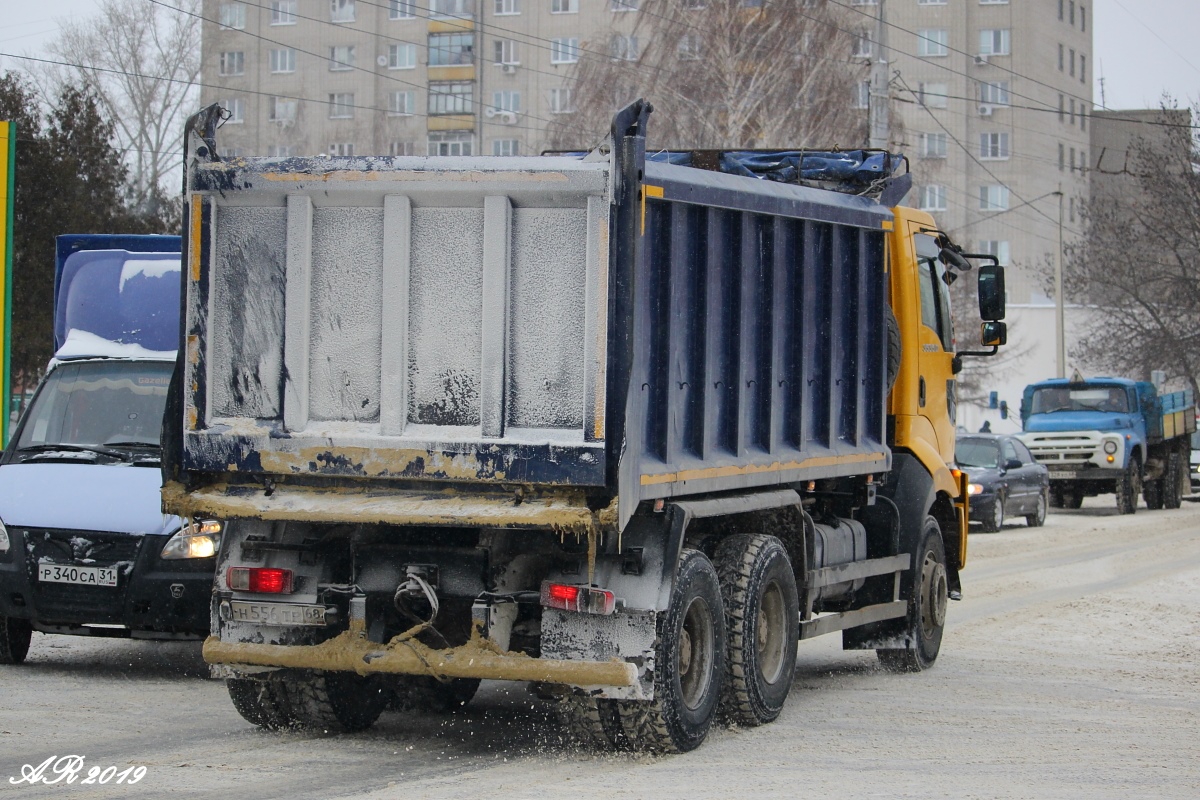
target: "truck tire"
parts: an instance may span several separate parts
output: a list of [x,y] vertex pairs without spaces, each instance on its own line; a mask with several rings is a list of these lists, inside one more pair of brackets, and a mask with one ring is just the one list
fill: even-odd
[[475,695],[480,685],[480,679],[454,679],[444,682],[430,676],[401,676],[394,686],[389,706],[392,710],[403,711],[417,711],[433,713],[446,713],[460,708],[468,703]]
[[261,680],[256,679],[232,678],[226,681],[227,689],[234,707],[244,719],[254,725],[270,730],[282,730],[296,726],[296,720],[291,711],[286,690],[282,682],[272,678]]
[[1163,508],[1164,504],[1165,487],[1167,482],[1167,477],[1165,474],[1162,478],[1146,481],[1144,484],[1142,495],[1148,509],[1155,510]]
[[1063,502],[1063,508],[1070,509],[1080,509],[1084,498],[1082,491],[1075,489],[1062,492]]
[[1177,509],[1181,507],[1183,494],[1183,481],[1187,478],[1183,469],[1183,458],[1179,452],[1169,453],[1167,474],[1163,477],[1164,487],[1163,499],[1165,507],[1169,509]]
[[784,545],[777,537],[762,534],[742,534],[726,538],[717,548],[713,562],[720,580],[728,642],[726,665],[727,677],[721,699],[722,716],[743,726],[758,726],[775,720],[781,711],[791,688],[797,654],[799,627],[798,593],[794,573]]
[[1064,493],[1062,489],[1052,486],[1050,490],[1050,506],[1054,508],[1065,508],[1064,497]]
[[1116,501],[1118,514],[1134,514],[1137,509],[1137,505],[1141,489],[1141,477],[1140,464],[1137,459],[1133,458],[1117,482],[1116,491]]
[[1048,490],[1043,490],[1039,495],[1034,513],[1026,516],[1026,522],[1029,527],[1043,527],[1047,515],[1048,505]]
[[9,665],[21,664],[26,660],[32,637],[32,626],[28,621],[9,617],[0,616],[0,664]]
[[886,308],[887,335],[886,392],[889,395],[898,376],[901,362],[902,350],[901,335],[899,323],[892,309],[889,304]]
[[325,732],[354,732],[364,730],[372,726],[390,701],[392,693],[381,675],[361,676],[353,673],[312,671],[300,674],[289,681],[286,688],[292,713],[298,726]]
[[881,649],[876,651],[882,666],[891,672],[920,672],[932,666],[938,655],[944,630],[948,597],[948,583],[944,544],[941,531],[936,519],[931,516],[926,518],[914,560],[915,578],[907,616],[907,635],[909,647],[902,649]]
[[707,736],[717,711],[725,673],[726,633],[719,578],[710,560],[699,550],[684,549],[679,560],[675,582],[668,608],[658,615],[653,702],[619,701],[618,706],[622,733],[632,749],[663,753],[686,753],[699,746]]
[[591,697],[581,694],[569,694],[560,700],[559,715],[572,743],[588,749],[599,750],[615,749],[622,750],[631,750],[631,744],[625,735],[622,725],[618,701]]

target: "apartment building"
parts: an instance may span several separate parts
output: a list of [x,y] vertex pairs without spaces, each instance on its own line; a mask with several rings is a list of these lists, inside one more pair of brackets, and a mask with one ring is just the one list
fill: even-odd
[[[1044,276],[1057,255],[1060,189],[1064,237],[1068,242],[1082,233],[1080,212],[1088,194],[1087,168],[1093,73],[1091,3],[1080,0],[885,0],[886,49],[890,70],[900,72],[891,84],[916,185],[907,202],[933,212],[943,227],[964,246],[997,255],[1007,266],[1010,304],[1049,303]],[[864,31],[874,31],[875,0],[848,0],[862,12]]]
[[631,27],[639,0],[204,0],[202,36],[204,103],[221,102],[230,112],[221,139],[237,155],[515,155],[536,154],[545,144],[545,131],[552,120],[573,110],[568,72],[582,56],[637,58],[637,38],[612,34]]

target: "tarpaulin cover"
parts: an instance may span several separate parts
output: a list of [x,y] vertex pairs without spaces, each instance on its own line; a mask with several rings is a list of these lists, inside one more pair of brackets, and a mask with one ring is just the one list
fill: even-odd
[[[878,181],[891,177],[904,160],[902,155],[870,150],[830,151],[792,151],[771,152],[753,151],[723,151],[720,156],[720,170],[726,173],[788,183],[808,181],[836,184],[837,190],[857,193],[876,187]],[[687,152],[661,151],[647,155],[648,160],[691,167],[692,154]]]

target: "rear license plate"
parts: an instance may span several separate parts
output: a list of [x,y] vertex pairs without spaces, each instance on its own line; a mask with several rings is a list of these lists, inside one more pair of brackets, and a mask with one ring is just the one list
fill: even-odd
[[1051,479],[1073,479],[1077,474],[1071,471],[1056,470],[1052,470],[1048,472]]
[[116,587],[118,583],[118,567],[93,567],[47,564],[38,564],[38,581],[45,583],[59,583],[111,587]]
[[230,620],[235,621],[263,625],[292,626],[326,626],[326,608],[320,605],[271,603],[255,603],[235,600],[230,602]]

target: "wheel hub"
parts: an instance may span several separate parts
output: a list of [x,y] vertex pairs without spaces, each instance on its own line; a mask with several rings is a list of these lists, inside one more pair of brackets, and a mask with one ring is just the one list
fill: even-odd
[[926,554],[922,568],[921,591],[921,625],[926,636],[931,636],[936,629],[944,625],[947,607],[947,575],[945,567],[930,552]]

